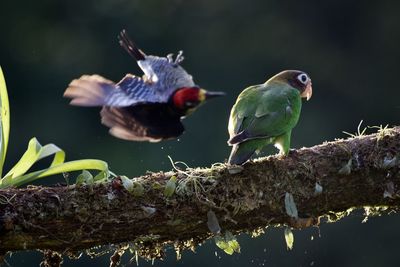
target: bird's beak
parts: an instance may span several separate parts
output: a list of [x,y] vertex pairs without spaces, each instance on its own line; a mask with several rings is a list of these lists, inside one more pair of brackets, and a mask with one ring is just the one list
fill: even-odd
[[206,91],[205,94],[205,99],[208,100],[216,97],[225,96],[226,94],[225,92],[221,92],[215,91],[216,92],[210,91]]
[[309,82],[306,87],[306,88],[301,95],[301,97],[306,98],[307,101],[311,98],[312,94],[312,86],[311,82]]
[[201,101],[203,101],[208,100],[213,98],[223,96],[227,94],[225,92],[207,91],[203,89],[200,89],[200,93],[199,96]]

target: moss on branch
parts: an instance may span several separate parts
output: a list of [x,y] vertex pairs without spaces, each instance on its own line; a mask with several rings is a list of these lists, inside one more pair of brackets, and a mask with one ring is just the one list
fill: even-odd
[[[376,134],[355,137],[291,151],[287,158],[272,156],[246,163],[242,172],[230,175],[226,164],[216,164],[209,168],[200,168],[151,173],[132,179],[132,183],[121,177],[104,184],[45,187],[30,186],[22,189],[15,188],[0,190],[0,248],[1,252],[34,249],[50,250],[70,254],[96,246],[108,244],[127,244],[141,256],[148,258],[163,257],[163,247],[167,244],[173,245],[177,251],[194,247],[213,236],[207,221],[207,213],[213,211],[222,230],[234,233],[251,232],[258,234],[267,226],[288,225],[295,228],[300,228],[318,225],[321,217],[327,217],[333,221],[339,219],[355,208],[368,207],[370,213],[393,210],[399,208],[400,168],[400,127],[380,129]],[[293,202],[285,202],[285,195],[291,195]],[[295,217],[288,204],[294,206],[297,212]]]

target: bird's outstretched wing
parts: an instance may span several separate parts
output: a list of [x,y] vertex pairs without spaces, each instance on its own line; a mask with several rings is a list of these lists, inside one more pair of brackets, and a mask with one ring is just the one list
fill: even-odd
[[170,111],[168,105],[164,104],[152,104],[150,105],[144,104],[140,105],[127,107],[112,107],[104,106],[101,111],[102,123],[110,128],[110,134],[122,139],[136,141],[145,141],[156,142],[167,139],[175,138],[184,132],[184,128],[180,120],[180,117]]
[[[127,74],[121,81],[116,84],[116,89],[124,93],[125,97],[128,99],[125,101],[131,103],[128,105],[133,105],[141,103],[160,103],[167,102],[156,93],[153,89],[153,85],[145,81],[141,78],[131,74]],[[110,99],[107,103],[107,105],[112,106],[120,106],[122,105],[117,105]],[[127,104],[123,106],[128,106]]]
[[141,50],[137,46],[129,37],[126,31],[122,30],[119,36],[119,40],[120,44],[137,62],[144,73],[146,82],[150,83],[148,89],[154,91],[154,93],[159,98],[161,102],[167,102],[170,96],[178,88],[195,86],[192,76],[187,73],[180,65],[184,58],[181,50],[174,60],[172,54],[170,54],[165,57],[147,55]]

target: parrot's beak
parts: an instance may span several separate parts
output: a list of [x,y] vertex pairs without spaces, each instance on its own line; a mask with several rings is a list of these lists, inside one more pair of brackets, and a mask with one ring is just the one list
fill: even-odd
[[307,85],[305,89],[301,95],[301,97],[306,98],[307,101],[311,98],[312,94],[312,87],[311,80]]

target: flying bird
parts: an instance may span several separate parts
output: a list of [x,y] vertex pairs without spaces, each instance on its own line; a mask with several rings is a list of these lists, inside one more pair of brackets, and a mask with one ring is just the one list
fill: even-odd
[[259,151],[265,146],[269,144],[273,144],[280,150],[280,155],[284,156],[288,154],[290,146],[291,134],[292,130],[298,122],[301,110],[302,104],[301,98],[311,99],[312,93],[312,84],[309,75],[304,72],[296,70],[287,70],[277,74],[268,80],[263,84],[251,86],[241,92],[231,110],[228,128],[230,138],[227,143],[233,147],[229,158],[228,163],[232,165],[240,165],[246,162],[254,153]]
[[172,54],[162,57],[147,55],[141,50],[136,45],[128,36],[124,29],[118,36],[120,45],[134,58],[144,74],[142,78],[128,73],[120,82],[115,83],[99,75],[84,75],[72,81],[64,93],[64,97],[71,98],[71,105],[90,107],[103,106],[100,113],[102,123],[110,128],[110,134],[118,138],[135,141],[144,141],[157,142],[162,140],[176,138],[184,132],[184,127],[181,122],[183,118],[191,113],[203,103],[212,98],[224,95],[226,93],[207,91],[195,84],[192,77],[180,65],[184,58],[181,50],[174,59]]

